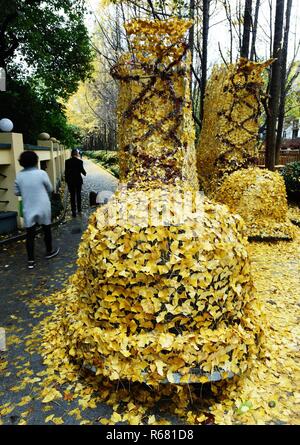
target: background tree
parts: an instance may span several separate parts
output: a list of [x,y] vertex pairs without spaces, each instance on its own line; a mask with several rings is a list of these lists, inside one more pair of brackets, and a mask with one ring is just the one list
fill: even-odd
[[[80,87],[78,91],[70,99],[67,104],[68,116],[71,123],[77,123],[84,135],[83,140],[83,147],[90,150],[116,150],[116,107],[118,92],[116,81],[111,77],[110,72],[111,67],[116,63],[121,53],[129,49],[123,26],[127,18],[128,11],[125,11],[122,4],[117,4],[115,8],[107,8],[101,3],[93,13],[94,25],[95,29],[91,38],[91,42],[94,52],[93,74],[90,79],[86,80]],[[139,14],[137,7],[134,13]]]
[[1,19],[0,30],[0,66],[7,70],[8,75],[18,73],[22,78],[28,75],[37,77],[45,90],[49,89],[53,93],[60,97],[65,97],[72,93],[76,90],[79,81],[85,78],[90,69],[91,53],[88,34],[84,22],[85,8],[83,0],[50,0],[46,2],[38,0],[0,0]]
[[273,55],[274,61],[271,68],[271,73],[268,104],[266,110],[267,114],[266,125],[266,167],[271,170],[275,169],[276,134],[276,129],[279,106],[280,91],[281,83],[281,65],[282,45],[282,41],[284,17],[284,0],[276,0],[276,10],[273,49]]
[[250,54],[250,60],[257,60],[256,47],[257,32],[258,26],[259,11],[260,9],[261,0],[256,0],[255,7],[254,19],[253,23],[252,32],[251,49]]
[[[77,88],[80,81],[86,79],[91,71],[92,52],[86,27],[84,21],[86,11],[84,0],[50,0],[46,2],[38,0],[0,0],[0,65],[7,72],[7,91],[0,93],[1,102],[0,109],[0,115],[11,118],[15,124],[15,131],[24,133],[25,141],[35,143],[38,132],[47,131],[51,128],[57,138],[60,131],[64,143],[69,143],[71,128],[67,130],[67,124],[61,99],[67,99]],[[24,112],[28,105],[25,99],[30,96],[36,98],[30,102],[32,106],[30,114],[35,116],[34,123],[29,129],[27,112],[23,120]],[[37,109],[32,109],[35,103]],[[62,131],[61,124],[66,131]],[[36,134],[37,126],[40,126]]]
[[251,33],[252,17],[252,0],[245,0],[244,19],[244,24],[243,35],[241,51],[241,57],[248,58],[249,58],[250,40]]
[[96,110],[97,110],[99,99],[93,94],[92,85],[93,87],[92,81],[88,80],[81,83],[76,93],[70,97],[66,105],[66,115],[69,122],[76,127],[80,128],[84,135],[92,132],[97,127],[98,123],[97,114]]
[[292,0],[287,0],[285,25],[283,45],[281,57],[281,74],[280,93],[277,130],[276,143],[275,163],[279,164],[280,151],[282,139],[282,135],[284,122],[285,112],[285,104],[287,92],[286,90],[287,72],[287,64],[288,48],[290,25],[290,21],[292,5]]
[[300,65],[295,63],[291,70],[289,77],[286,84],[285,109],[284,116],[286,127],[291,125],[295,121],[300,121],[300,83],[299,79],[300,69]]
[[[110,126],[115,127],[114,107],[109,108],[105,115],[105,103],[110,91],[114,91],[114,97],[110,96],[114,104],[117,96],[117,86],[109,77],[109,70],[119,57],[122,52],[130,50],[130,46],[124,31],[124,23],[133,18],[165,19],[171,17],[193,18],[194,24],[189,33],[188,38],[191,48],[193,57],[192,66],[192,89],[193,115],[195,120],[197,135],[201,137],[201,124],[203,117],[203,105],[205,96],[206,80],[210,74],[213,63],[233,63],[243,56],[253,60],[259,61],[274,57],[274,37],[278,38],[278,31],[280,27],[283,34],[284,19],[279,25],[277,13],[276,30],[274,25],[276,0],[170,0],[166,1],[156,0],[129,0],[125,1],[119,0],[114,1],[104,0],[112,6],[103,12],[98,11],[96,27],[97,41],[93,43],[99,59],[102,65],[102,74],[96,77],[95,82],[101,98],[102,110],[99,121],[110,119]],[[268,70],[266,77],[266,110],[272,107],[271,100],[271,71],[274,79],[276,64],[274,68]],[[219,43],[219,58],[212,48],[211,42],[218,39],[218,24],[223,28]],[[288,74],[290,67],[285,70],[289,79],[286,83],[285,94],[288,94],[291,78]],[[267,112],[262,120],[262,132],[266,131]],[[286,19],[285,42],[289,36]],[[296,44],[294,58],[292,62],[296,61],[298,48]],[[224,22],[227,22],[227,34],[224,33]],[[291,66],[290,53],[287,66]],[[103,131],[98,123],[98,131]]]
[[203,20],[202,43],[202,53],[201,76],[201,95],[200,110],[200,114],[199,118],[201,125],[203,120],[204,100],[207,81],[207,75],[208,53],[208,42],[209,28],[210,12],[210,8],[211,0],[203,0]]

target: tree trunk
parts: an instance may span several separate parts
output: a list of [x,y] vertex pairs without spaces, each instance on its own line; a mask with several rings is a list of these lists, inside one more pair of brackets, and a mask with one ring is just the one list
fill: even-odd
[[[238,50],[239,54],[241,54],[242,48],[242,42],[243,38],[242,33],[242,22],[241,5],[241,0],[239,0],[236,6],[236,13],[238,24]],[[246,0],[242,0],[244,1]],[[235,27],[236,29],[236,26]]]
[[270,28],[269,27],[270,33],[270,58],[272,58],[273,46],[273,5],[272,1],[274,0],[270,0],[269,3],[269,11],[270,15],[269,18],[270,18],[269,22]]
[[285,112],[286,85],[287,77],[287,66],[288,44],[290,26],[290,22],[292,5],[292,0],[287,0],[286,13],[286,18],[283,44],[281,69],[282,69],[281,78],[281,83],[280,100],[278,120],[278,125],[276,143],[276,155],[275,160],[276,164],[279,164],[281,143]]
[[[229,53],[230,63],[234,62],[233,61],[233,29],[232,18],[230,2],[227,3],[227,0],[225,0],[223,4],[223,5],[225,9],[226,16],[229,26],[230,44],[230,48]],[[219,44],[219,50],[222,58],[225,64],[224,58]]]
[[116,52],[116,57],[119,57],[119,55],[121,48],[121,33],[120,18],[119,9],[119,5],[116,5],[115,13],[116,15],[115,25],[116,25],[115,29],[116,37],[116,47],[115,54]]
[[[194,48],[194,22],[189,31],[189,46],[191,53],[192,57],[193,56]],[[190,0],[189,13],[189,15],[190,19],[194,21],[195,15],[195,0]]]
[[159,19],[159,17],[155,10],[155,8],[152,2],[152,0],[147,0],[147,2],[149,6],[154,19]]
[[[189,31],[189,47],[191,55],[191,66],[193,66],[194,46],[194,29],[195,31],[194,23],[193,24]],[[189,15],[191,20],[192,19],[194,21],[195,13],[195,0],[190,0]],[[190,86],[190,92],[192,98],[192,71],[191,69]]]
[[275,28],[274,34],[273,57],[275,60],[271,68],[270,91],[270,95],[268,103],[267,117],[266,142],[266,167],[273,172],[275,169],[276,133],[276,127],[278,115],[280,91],[281,71],[281,62],[282,40],[283,29],[284,9],[284,0],[276,0],[276,5]]
[[203,117],[204,109],[204,99],[207,80],[207,72],[208,44],[209,22],[209,18],[210,0],[203,0],[203,24],[202,47],[202,54],[201,77],[201,87],[200,110],[200,121],[202,126]]
[[252,17],[252,0],[245,0],[244,20],[243,39],[242,41],[241,56],[247,59],[249,58],[250,38],[251,31]]
[[259,12],[260,6],[260,1],[262,0],[256,0],[255,13],[253,28],[252,35],[251,49],[250,56],[250,60],[255,60],[257,59],[256,54],[256,49],[255,49],[257,33],[258,21]]

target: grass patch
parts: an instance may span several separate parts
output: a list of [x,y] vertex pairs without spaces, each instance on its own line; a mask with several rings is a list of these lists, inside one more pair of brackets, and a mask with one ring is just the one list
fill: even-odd
[[94,160],[102,166],[107,170],[114,176],[119,179],[119,165],[118,152],[116,151],[107,151],[99,150],[97,151],[84,151],[83,155],[85,155],[89,158]]

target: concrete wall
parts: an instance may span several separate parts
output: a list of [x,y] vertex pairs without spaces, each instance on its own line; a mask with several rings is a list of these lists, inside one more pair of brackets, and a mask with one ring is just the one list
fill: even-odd
[[64,172],[65,160],[70,157],[70,151],[58,143],[50,140],[44,141],[38,140],[36,146],[30,145],[24,145],[22,134],[14,133],[0,133],[0,211],[14,211],[18,213],[18,226],[22,227],[22,220],[19,213],[19,198],[14,195],[14,183],[16,175],[21,169],[18,160],[21,153],[25,150],[30,150],[35,151],[39,158],[39,169],[41,166],[41,160],[46,165],[46,169],[53,186],[55,192],[57,189],[58,185],[63,178]]

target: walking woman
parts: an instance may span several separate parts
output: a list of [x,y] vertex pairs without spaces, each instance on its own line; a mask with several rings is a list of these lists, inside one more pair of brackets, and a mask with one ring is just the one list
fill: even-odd
[[31,269],[35,267],[34,242],[37,224],[41,225],[43,230],[46,249],[46,253],[45,258],[49,259],[55,257],[59,252],[59,248],[53,249],[52,243],[51,224],[51,206],[50,197],[53,190],[48,174],[45,171],[38,169],[38,157],[34,151],[25,151],[20,154],[19,162],[23,169],[17,174],[15,182],[15,194],[22,197],[24,223],[26,230],[26,246],[28,258],[28,268]]

